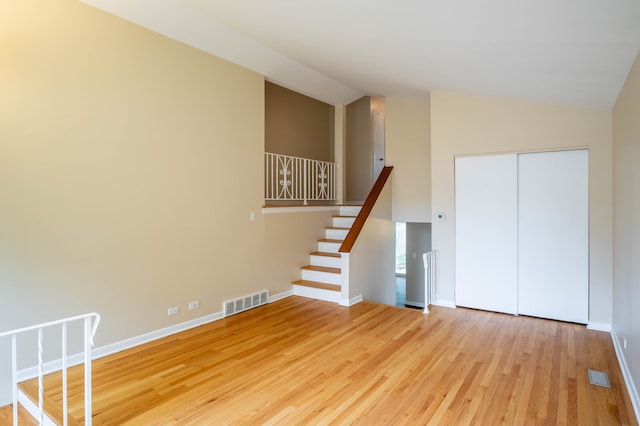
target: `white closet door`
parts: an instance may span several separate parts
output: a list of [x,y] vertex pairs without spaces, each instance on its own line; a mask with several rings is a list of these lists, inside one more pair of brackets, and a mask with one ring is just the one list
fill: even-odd
[[522,314],[580,323],[588,323],[588,152],[584,150],[569,151],[522,154],[518,156],[518,230],[519,236],[518,271],[518,312]]
[[455,299],[457,305],[474,308],[509,313],[517,313],[517,154],[473,157],[460,157],[455,159]]

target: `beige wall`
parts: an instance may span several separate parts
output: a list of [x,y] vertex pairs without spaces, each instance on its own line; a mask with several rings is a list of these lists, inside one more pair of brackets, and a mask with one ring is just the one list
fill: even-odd
[[[264,132],[264,77],[136,26],[74,0],[25,0],[0,3],[0,218],[0,331],[95,310],[104,317],[96,338],[98,347],[222,310],[222,300],[266,289],[274,294],[289,290],[322,228],[330,224],[330,213],[311,213],[304,215],[261,215]],[[8,342],[0,342],[0,405],[8,402]],[[189,312],[186,305],[193,300],[200,300],[200,309]],[[167,317],[169,306],[180,306],[180,315]],[[249,220],[251,210],[258,214],[255,223]]]
[[362,295],[364,300],[395,305],[395,226],[391,220],[392,212],[392,191],[393,171],[382,191],[349,255],[349,299]]
[[[639,54],[619,96],[613,112],[613,123],[614,211],[613,325],[614,335],[622,349],[625,337],[627,341],[627,348],[622,350],[637,392],[640,387],[640,270],[637,263],[640,256],[640,220],[638,214],[640,209],[640,56]],[[640,414],[640,399],[636,392],[635,397],[636,414]]]
[[265,82],[265,151],[274,153],[325,161],[334,161],[334,106],[325,103],[269,82]]
[[393,193],[393,220],[403,222],[431,222],[431,173],[430,158],[431,152],[430,135],[430,102],[428,97],[424,99],[413,99],[394,97],[385,97],[386,117],[385,129],[386,135],[386,164],[394,166]]
[[432,229],[433,249],[438,250],[438,263],[437,274],[439,298],[448,301],[454,301],[454,156],[462,155],[553,150],[584,147],[589,148],[590,244],[590,292],[589,319],[591,323],[611,325],[612,277],[612,170],[611,111],[565,107],[435,92],[431,94],[432,202],[433,214],[446,213],[446,221],[434,221]]

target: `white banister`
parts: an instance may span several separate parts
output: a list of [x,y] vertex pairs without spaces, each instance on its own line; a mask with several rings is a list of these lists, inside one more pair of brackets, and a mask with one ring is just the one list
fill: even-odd
[[423,254],[423,260],[425,271],[425,304],[424,313],[427,314],[429,313],[429,306],[436,298],[436,251],[430,251]]
[[270,153],[265,153],[265,201],[302,201],[305,206],[310,201],[336,201],[336,163]]
[[38,397],[39,419],[39,424],[44,424],[44,393],[43,376],[44,378],[43,369],[43,359],[42,332],[42,328],[38,328],[38,392]]
[[36,325],[0,333],[0,338],[11,336],[12,348],[12,386],[13,408],[13,425],[18,426],[18,362],[18,352],[17,335],[32,331],[37,331],[38,361],[37,367],[39,423],[44,424],[44,356],[43,335],[44,330],[57,325],[61,325],[62,337],[62,359],[63,425],[68,425],[68,410],[67,371],[68,367],[67,332],[67,323],[84,320],[84,342],[83,346],[84,360],[85,425],[92,425],[91,352],[94,336],[100,321],[100,315],[96,313],[90,313]]

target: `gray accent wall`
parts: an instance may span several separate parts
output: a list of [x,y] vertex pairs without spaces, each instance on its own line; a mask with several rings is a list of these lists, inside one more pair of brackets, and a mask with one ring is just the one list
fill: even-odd
[[431,250],[431,223],[406,223],[406,304],[409,305],[423,307],[425,302],[425,273],[422,254]]
[[366,198],[374,183],[373,174],[373,111],[379,111],[384,112],[384,98],[367,96],[354,101],[346,107],[346,129],[345,152],[345,202],[363,202]]
[[269,82],[265,82],[265,151],[273,153],[333,162],[334,158],[334,106],[325,103],[304,95]]

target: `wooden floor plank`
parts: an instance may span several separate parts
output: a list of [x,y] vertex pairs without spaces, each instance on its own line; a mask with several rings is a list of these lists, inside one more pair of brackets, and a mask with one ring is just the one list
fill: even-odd
[[[38,422],[20,405],[18,407],[18,424],[21,426],[37,426]],[[13,412],[12,405],[8,405],[0,408],[0,425],[12,425],[13,419]]]
[[[93,367],[94,425],[309,424],[559,424],[637,425],[609,335],[574,324],[463,309],[433,308],[429,316],[415,310],[363,302],[349,308],[300,297],[291,297],[95,361]],[[82,423],[82,370],[70,370],[71,424]],[[609,372],[612,387],[608,389],[587,384],[588,367]],[[46,408],[55,413],[61,397],[53,387],[60,375],[46,379]],[[30,383],[23,388],[32,394],[35,388]]]

